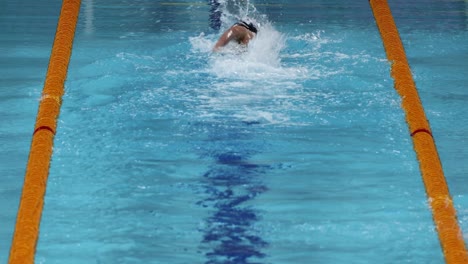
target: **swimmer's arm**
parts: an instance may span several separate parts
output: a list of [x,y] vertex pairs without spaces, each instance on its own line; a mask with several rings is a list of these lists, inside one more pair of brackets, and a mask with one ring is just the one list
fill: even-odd
[[223,34],[219,39],[213,48],[213,51],[217,51],[222,47],[226,46],[233,38],[233,31],[234,30],[230,29],[223,33]]

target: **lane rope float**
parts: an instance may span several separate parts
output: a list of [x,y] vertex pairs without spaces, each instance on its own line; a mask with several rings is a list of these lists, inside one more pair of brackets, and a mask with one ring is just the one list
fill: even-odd
[[433,220],[437,230],[439,239],[446,263],[451,264],[455,264],[468,263],[468,256],[461,228],[459,227],[455,208],[451,198],[433,136],[417,91],[401,40],[390,9],[386,0],[369,0],[383,43],[388,59],[391,63],[391,74],[394,80],[394,86],[401,97],[402,103],[413,144],[419,163],[421,172],[429,202],[432,210]]
[[81,0],[63,0],[54,41],[51,53],[41,99],[34,129],[27,167],[16,221],[15,230],[10,250],[9,260],[9,264],[25,264],[34,263],[35,251],[39,233],[39,228],[43,205],[53,145],[53,141],[57,125],[57,119],[60,111],[61,103],[61,99],[64,93],[64,86],[71,54],[73,41],[80,8]]

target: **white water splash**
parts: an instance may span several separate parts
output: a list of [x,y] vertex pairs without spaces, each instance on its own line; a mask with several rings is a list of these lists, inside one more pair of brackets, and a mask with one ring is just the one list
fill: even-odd
[[[292,64],[285,65],[281,59],[289,56],[283,52],[285,50],[288,36],[278,31],[270,21],[263,15],[258,13],[254,6],[247,1],[240,1],[237,5],[231,3],[234,1],[220,1],[223,12],[222,21],[224,30],[228,28],[239,19],[251,18],[260,25],[258,33],[254,39],[249,42],[248,47],[241,46],[236,43],[230,43],[219,52],[212,52],[212,48],[223,31],[213,34],[206,34],[202,33],[198,36],[190,38],[191,52],[202,56],[206,56],[207,62],[206,68],[195,70],[206,73],[213,78],[209,89],[197,89],[198,98],[204,102],[201,109],[206,115],[222,111],[225,115],[228,111],[231,117],[246,122],[257,122],[263,124],[284,124],[290,122],[289,112],[301,105],[293,103],[299,101],[303,80],[317,79],[320,74],[310,65]],[[316,35],[304,36],[308,40],[300,39],[299,40],[316,43],[320,42],[320,32]]]

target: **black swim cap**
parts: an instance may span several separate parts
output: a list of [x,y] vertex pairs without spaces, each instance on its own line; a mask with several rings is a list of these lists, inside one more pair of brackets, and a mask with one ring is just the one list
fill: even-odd
[[252,22],[248,23],[242,20],[235,24],[238,25],[242,26],[254,33],[257,34],[258,31],[257,28]]

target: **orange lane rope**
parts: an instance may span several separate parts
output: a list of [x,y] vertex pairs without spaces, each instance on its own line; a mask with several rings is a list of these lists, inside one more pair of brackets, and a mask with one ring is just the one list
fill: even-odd
[[46,189],[46,184],[48,176],[53,144],[53,140],[56,130],[58,117],[61,105],[61,99],[64,92],[64,83],[66,78],[80,6],[81,0],[63,0],[48,69],[34,129],[30,151],[16,223],[9,259],[9,264],[23,264],[34,263],[34,258],[39,229],[40,220],[43,206],[43,200]]
[[429,202],[432,209],[433,219],[438,232],[440,242],[445,257],[446,263],[453,264],[468,263],[468,256],[463,237],[462,232],[458,224],[456,213],[449,191],[429,124],[425,115],[424,110],[417,91],[400,37],[388,4],[386,0],[370,0],[370,4],[378,27],[381,35],[388,59],[391,63],[391,74],[394,80],[394,84],[395,88],[402,98],[402,107],[406,114],[406,120],[408,124],[414,147],[419,163]]

